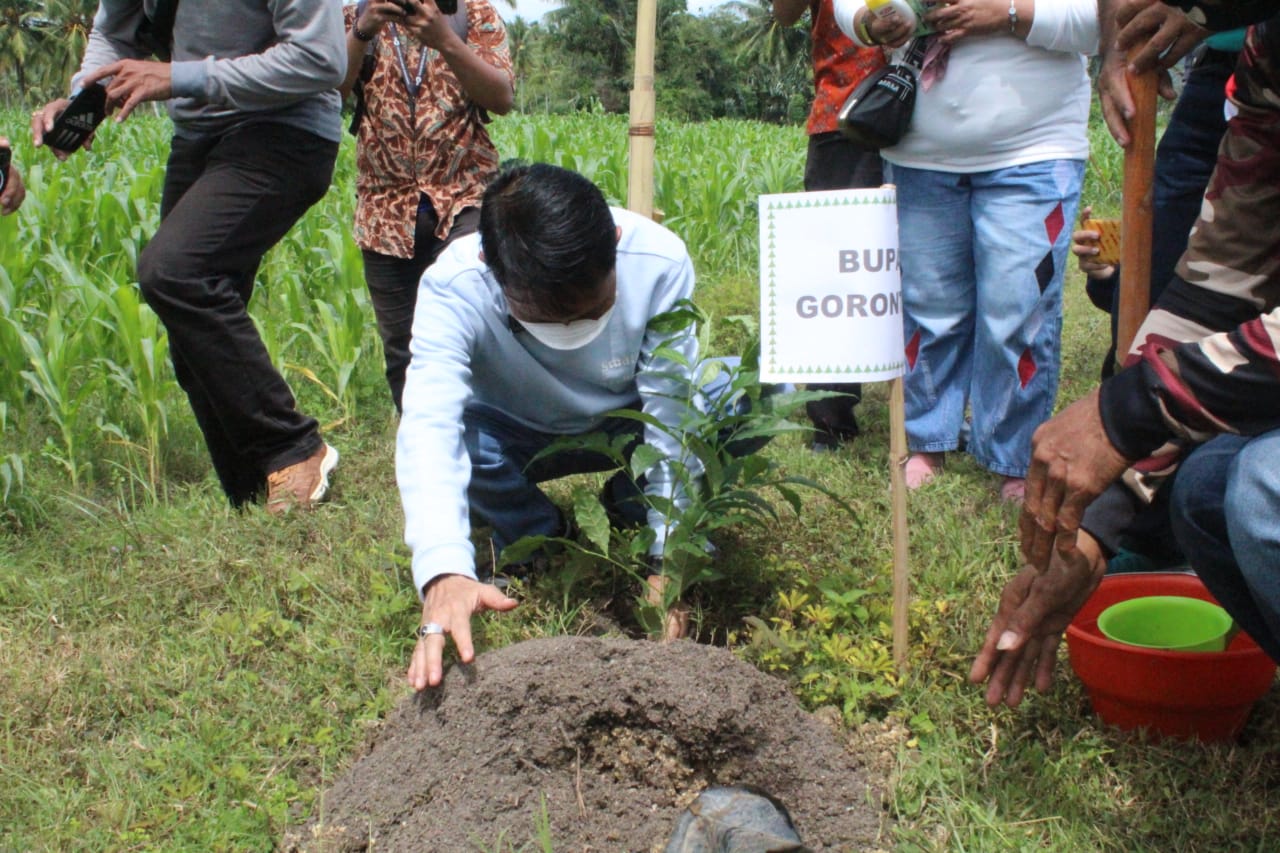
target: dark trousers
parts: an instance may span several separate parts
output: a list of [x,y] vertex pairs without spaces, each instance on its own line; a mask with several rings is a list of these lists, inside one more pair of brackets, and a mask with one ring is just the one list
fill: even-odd
[[[883,181],[883,167],[878,151],[863,149],[855,145],[837,131],[813,134],[809,138],[803,187],[807,191],[879,187]],[[862,383],[821,384],[809,383],[808,390],[840,392],[845,395],[806,403],[806,413],[815,427],[815,445],[832,446],[859,433],[853,410],[862,395]]]
[[418,288],[422,274],[454,239],[477,231],[479,223],[479,208],[467,208],[456,216],[450,233],[443,241],[434,234],[439,219],[430,203],[424,199],[418,210],[415,231],[414,254],[412,258],[400,258],[366,250],[362,251],[366,281],[383,345],[387,380],[397,412],[401,411],[405,374],[410,361],[411,332]]
[[138,277],[142,294],[166,327],[176,378],[188,397],[222,487],[235,507],[257,498],[267,473],[304,460],[322,445],[316,420],[299,413],[289,386],[273,365],[247,309],[260,259],[327,190],[330,183],[338,144],[280,123],[257,123],[215,137],[173,138],[162,199],[161,225],[138,260]]

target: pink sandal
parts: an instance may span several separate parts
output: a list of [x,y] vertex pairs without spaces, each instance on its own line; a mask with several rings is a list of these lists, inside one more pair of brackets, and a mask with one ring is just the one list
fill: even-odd
[[912,453],[904,466],[905,480],[907,490],[914,490],[935,479],[941,471],[943,456],[939,453]]
[[1026,483],[1024,478],[1010,477],[1006,476],[1003,479],[1000,489],[1000,496],[1003,501],[1020,503],[1024,500],[1025,496]]

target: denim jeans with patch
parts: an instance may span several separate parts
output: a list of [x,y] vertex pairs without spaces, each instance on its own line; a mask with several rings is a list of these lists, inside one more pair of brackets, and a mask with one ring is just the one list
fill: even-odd
[[905,377],[906,425],[910,450],[923,453],[957,450],[968,407],[972,419],[966,449],[982,467],[1004,476],[1024,477],[1029,466],[1031,433],[1052,413],[1059,378],[1062,284],[1084,171],[1083,160],[1052,160],[983,172],[960,174],[890,165],[890,178],[897,186],[907,368]]

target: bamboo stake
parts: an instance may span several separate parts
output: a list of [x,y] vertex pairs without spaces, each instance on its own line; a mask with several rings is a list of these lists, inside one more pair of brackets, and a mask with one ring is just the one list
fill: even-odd
[[893,662],[901,670],[907,659],[908,643],[909,583],[907,510],[907,492],[905,478],[905,466],[908,456],[905,428],[905,406],[904,379],[900,376],[890,380],[890,457],[893,539],[892,613]]
[[638,0],[634,82],[630,102],[628,208],[651,219],[654,214],[654,159],[655,143],[654,132],[656,107],[654,65],[656,34],[657,0]]
[[1129,125],[1131,140],[1124,157],[1122,226],[1121,231],[1121,273],[1116,358],[1117,366],[1122,365],[1134,342],[1135,337],[1150,308],[1150,293],[1153,198],[1157,72],[1151,71],[1139,75],[1127,74],[1135,111]]

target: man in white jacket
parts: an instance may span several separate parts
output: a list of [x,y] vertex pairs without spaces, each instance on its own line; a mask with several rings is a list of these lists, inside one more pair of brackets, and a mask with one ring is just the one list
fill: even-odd
[[[482,202],[480,232],[457,240],[424,275],[419,289],[397,446],[397,478],[404,507],[415,587],[423,599],[422,621],[407,678],[416,690],[440,683],[445,634],[451,634],[463,662],[473,659],[469,617],[487,609],[507,611],[517,604],[493,585],[477,581],[470,517],[490,527],[496,551],[527,535],[564,535],[565,518],[536,483],[563,475],[612,467],[604,456],[576,451],[532,459],[559,437],[599,431],[652,446],[658,461],[644,473],[645,493],[664,499],[681,499],[673,465],[682,464],[680,442],[666,430],[607,413],[634,408],[668,428],[677,427],[687,411],[697,346],[692,327],[672,335],[651,328],[650,321],[692,297],[695,272],[681,239],[643,216],[609,206],[600,190],[580,174],[539,163],[505,172],[489,187]],[[633,522],[647,521],[656,533],[652,552],[659,557],[670,520],[643,501],[624,473],[609,482],[616,507]]]

